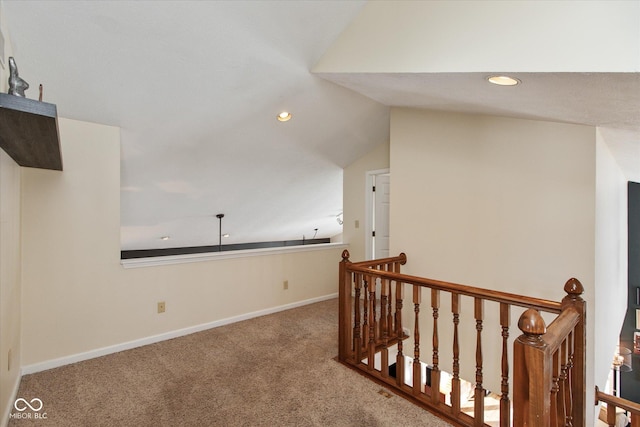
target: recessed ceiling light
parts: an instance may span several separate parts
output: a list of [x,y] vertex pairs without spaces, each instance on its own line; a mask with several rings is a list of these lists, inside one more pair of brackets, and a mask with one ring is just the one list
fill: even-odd
[[522,82],[518,79],[512,77],[501,75],[495,75],[497,76],[493,76],[487,77],[487,80],[491,83],[502,86],[514,86]]
[[230,234],[227,233],[222,235],[223,238],[227,238],[230,237]]
[[170,236],[162,236],[160,239],[164,241],[166,241],[170,239]]
[[291,113],[284,111],[277,115],[277,120],[283,122],[285,122],[291,119],[292,116]]

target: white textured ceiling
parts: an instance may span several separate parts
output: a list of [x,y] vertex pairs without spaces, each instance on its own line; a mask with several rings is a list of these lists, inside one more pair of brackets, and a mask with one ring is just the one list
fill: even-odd
[[[218,244],[218,213],[224,213],[223,232],[231,234],[226,243],[312,238],[329,237],[342,232],[335,216],[342,211],[342,168],[388,139],[388,108],[311,74],[309,70],[364,4],[359,1],[162,1],[152,2],[130,1],[4,1],[4,11],[16,59],[22,77],[32,85],[27,97],[36,98],[38,83],[44,84],[44,100],[57,104],[59,116],[122,127],[121,200],[122,248],[135,249],[207,245]],[[275,120],[281,110],[292,111],[293,119],[284,124]],[[172,236],[168,242],[160,240],[160,236]]]
[[522,81],[520,85],[509,87],[499,87],[486,82],[487,73],[467,73],[317,73],[322,77],[366,95],[377,101],[386,105],[480,114],[485,114],[586,125],[599,127],[602,135],[627,178],[634,181],[640,181],[640,73],[508,73]]
[[[9,26],[1,31],[10,35],[20,73],[34,88],[43,83],[46,101],[57,104],[59,116],[121,127],[122,249],[138,249],[218,244],[218,213],[224,213],[223,232],[232,235],[224,243],[310,238],[329,237],[342,231],[335,218],[342,210],[342,168],[388,139],[388,105],[405,106],[560,121],[598,126],[630,180],[640,180],[640,78],[638,73],[518,73],[523,84],[511,89],[488,86],[482,73],[335,73],[311,74],[312,67],[363,7],[362,1],[157,1],[4,1],[2,9]],[[280,124],[274,117],[283,109],[293,112],[293,120]],[[26,96],[37,98],[37,90],[30,90]],[[169,234],[170,241],[159,240]]]

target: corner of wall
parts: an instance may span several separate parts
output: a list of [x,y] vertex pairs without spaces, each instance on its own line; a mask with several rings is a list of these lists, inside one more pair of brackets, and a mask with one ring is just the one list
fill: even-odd
[[[6,425],[20,384],[22,343],[21,337],[22,295],[21,262],[21,173],[19,165],[0,149],[0,312],[0,425]],[[2,0],[0,0],[0,30],[4,40],[2,61],[4,65],[0,64],[0,91],[7,92],[8,71],[5,59],[12,55],[12,50],[8,35]]]
[[627,186],[625,177],[600,132],[596,132],[596,202],[595,241],[595,280],[592,305],[594,332],[594,382],[602,388],[610,370],[611,359],[615,351],[627,306]]
[[381,144],[370,152],[345,168],[343,176],[343,242],[349,244],[349,251],[352,260],[365,260],[365,229],[366,207],[365,199],[366,189],[366,175],[367,171],[389,168],[390,164],[389,150],[390,144],[386,142]]

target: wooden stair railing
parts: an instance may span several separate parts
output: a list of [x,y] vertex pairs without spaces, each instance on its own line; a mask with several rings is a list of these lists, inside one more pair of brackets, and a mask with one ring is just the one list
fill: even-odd
[[562,312],[547,328],[541,314],[536,309],[529,309],[521,315],[518,326],[523,333],[514,343],[514,406],[524,410],[514,412],[514,425],[523,426],[584,426],[585,403],[585,353],[584,342],[586,306],[580,295],[585,291],[577,279],[570,279],[566,284],[564,289],[567,295],[562,302]]
[[[584,347],[586,306],[581,297],[583,290],[579,280],[571,279],[565,285],[566,296],[562,302],[556,302],[402,274],[399,268],[407,262],[406,255],[356,263],[349,261],[349,252],[344,250],[339,275],[339,361],[360,372],[455,425],[466,426],[484,426],[490,423],[502,426],[584,426],[585,402],[585,356]],[[483,341],[485,321],[485,305],[487,301],[497,303],[500,328],[496,333],[501,345],[496,363],[500,371],[500,393],[490,393],[483,385],[485,360],[495,352],[483,353]],[[443,292],[451,297],[452,373],[440,370],[440,340],[442,316],[440,303]],[[475,343],[461,343],[460,321],[461,297],[472,298],[475,327]],[[514,353],[509,355],[509,342],[512,307],[526,308],[518,323],[523,334],[514,343]],[[462,352],[475,354],[475,377],[468,381],[460,377]],[[485,420],[485,400],[491,398],[498,410],[497,420]],[[556,317],[547,328],[539,312],[551,313]],[[463,383],[474,390],[465,402],[461,392]],[[419,329],[427,322],[420,322],[426,311],[431,329],[425,332]],[[413,340],[413,349],[405,349],[404,340]],[[425,358],[421,346],[430,348],[431,354]],[[412,307],[412,322],[404,321]],[[415,325],[412,331],[405,329],[405,323]],[[421,336],[429,336],[427,344],[421,343]],[[511,366],[514,373],[513,382],[509,376]],[[426,304],[422,303],[423,292],[428,299]],[[444,394],[441,380],[447,380]],[[508,393],[513,388],[513,402]]]
[[601,392],[596,385],[595,392],[595,405],[601,402],[606,403],[607,417],[606,424],[612,427],[616,426],[616,419],[617,409],[619,408],[627,412],[631,421],[631,427],[636,427],[640,426],[640,404],[602,392]]

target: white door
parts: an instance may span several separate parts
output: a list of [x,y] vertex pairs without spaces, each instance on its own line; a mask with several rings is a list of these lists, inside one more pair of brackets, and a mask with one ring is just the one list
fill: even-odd
[[390,199],[390,173],[374,175],[373,200],[373,229],[371,234],[372,242],[372,246],[374,259],[384,258],[389,257],[389,221]]

